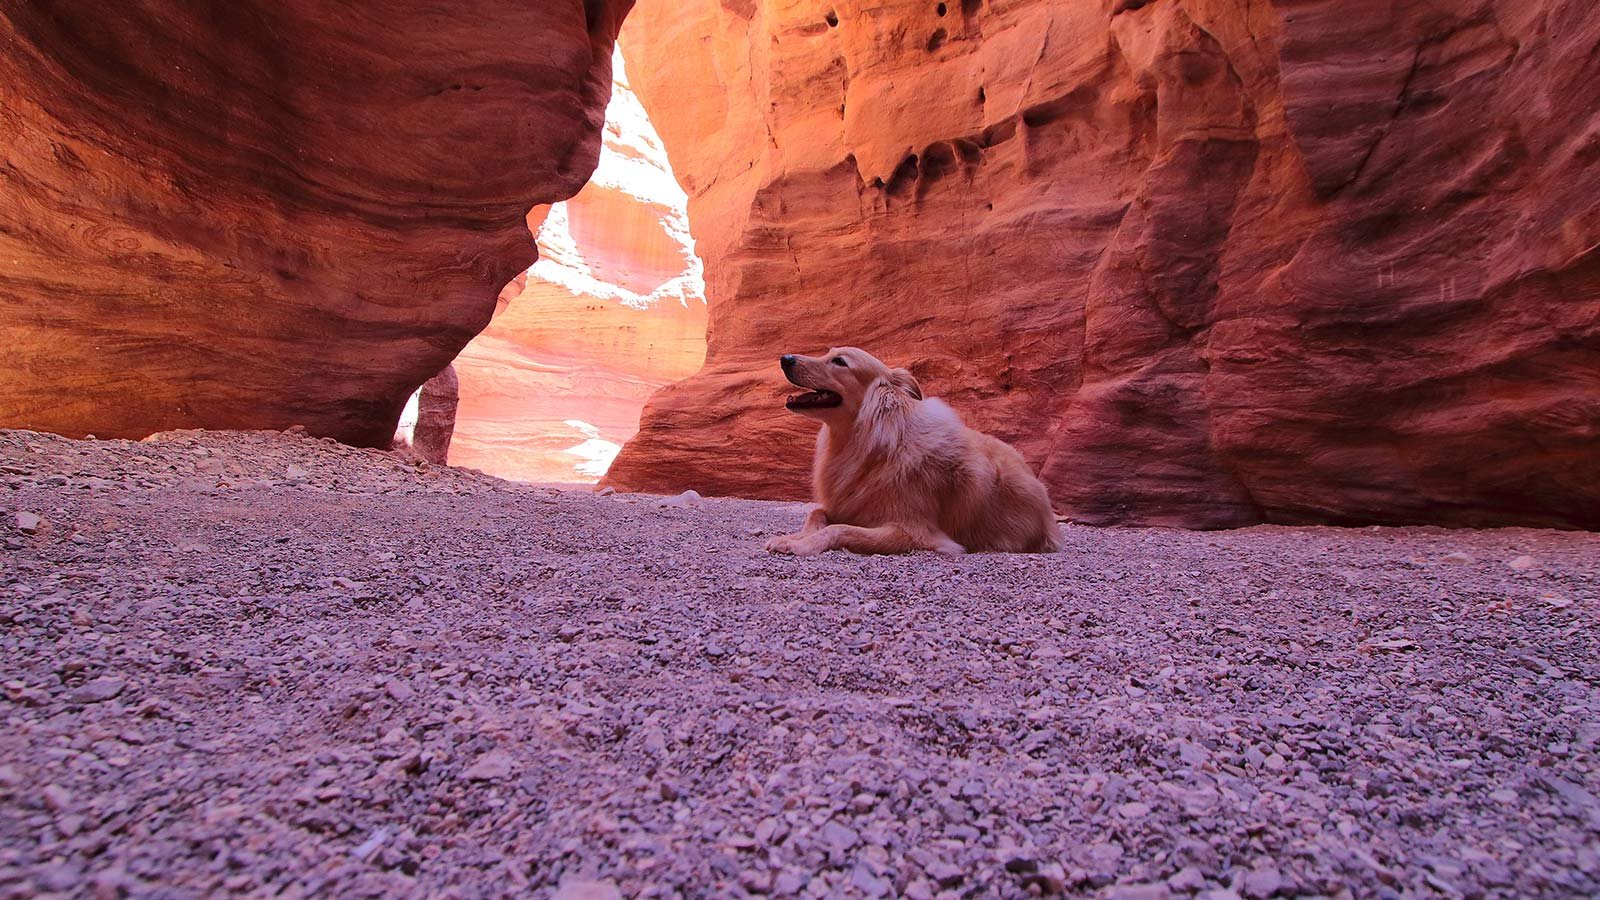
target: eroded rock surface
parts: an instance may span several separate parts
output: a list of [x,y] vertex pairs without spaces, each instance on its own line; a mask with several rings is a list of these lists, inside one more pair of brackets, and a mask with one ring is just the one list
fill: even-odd
[[405,399],[489,321],[496,291],[534,259],[523,218],[531,207],[572,196],[586,181],[598,154],[614,35],[632,0],[435,4],[409,0],[340,5],[252,0],[222,5],[143,0],[112,4],[68,0],[52,4],[0,3],[0,332],[0,423],[73,434],[140,436],[160,429],[305,426],[310,432],[360,444],[387,445]]
[[417,420],[413,428],[411,444],[414,451],[423,459],[429,462],[442,465],[447,462],[455,429],[459,403],[459,379],[452,364],[424,383],[418,394]]
[[1014,443],[1042,473],[1060,510],[1081,521],[1213,527],[1278,522],[1600,525],[1600,142],[1600,106],[1594,97],[1600,20],[1582,0],[1488,0],[1444,5],[1321,0],[1106,2],[644,2],[632,16],[624,48],[683,185],[708,275],[709,359],[701,374],[656,395],[608,478],[620,488],[792,497],[805,495],[811,427],[783,413],[776,355],[853,343],[906,366],[977,425]]
[[505,477],[533,481],[596,481],[622,444],[637,431],[641,407],[654,390],[695,373],[704,360],[706,310],[703,279],[686,218],[686,196],[674,180],[659,139],[619,65],[612,89],[599,164],[590,182],[572,199],[531,213],[528,226],[538,237],[540,260],[504,291],[493,321],[457,358],[463,397],[451,462]]

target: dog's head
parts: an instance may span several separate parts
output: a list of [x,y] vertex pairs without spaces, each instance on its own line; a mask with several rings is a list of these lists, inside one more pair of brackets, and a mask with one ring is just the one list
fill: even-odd
[[852,347],[834,348],[822,356],[814,357],[789,354],[780,358],[785,377],[794,385],[805,388],[807,392],[790,396],[785,403],[790,411],[826,422],[846,422],[854,420],[869,395],[876,390],[896,391],[913,400],[923,400],[920,386],[910,372],[904,369],[892,369],[865,351]]

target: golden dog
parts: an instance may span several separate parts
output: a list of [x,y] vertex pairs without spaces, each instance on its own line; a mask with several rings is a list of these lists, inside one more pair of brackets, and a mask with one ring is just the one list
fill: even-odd
[[837,348],[820,357],[782,356],[782,370],[790,382],[808,391],[788,398],[786,408],[823,423],[816,446],[813,474],[816,507],[810,512],[800,532],[773,538],[765,546],[772,552],[809,556],[836,549],[866,554],[932,550],[949,554],[988,551],[1013,552],[1053,552],[1061,549],[1061,538],[1046,490],[1013,447],[966,427],[954,410],[938,399],[924,399],[919,384],[906,369],[892,369],[861,349]]

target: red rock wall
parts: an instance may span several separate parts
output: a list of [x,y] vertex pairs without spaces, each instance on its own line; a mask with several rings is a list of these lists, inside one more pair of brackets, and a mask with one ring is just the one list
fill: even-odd
[[440,369],[489,321],[497,290],[534,259],[524,216],[531,207],[571,196],[587,181],[599,149],[613,38],[632,0],[429,3],[413,0],[334,4],[293,0],[187,3],[158,0],[27,2],[0,0],[0,332],[0,426],[128,438],[178,428],[274,428],[303,423],[310,432],[360,444],[385,445],[408,395]]
[[782,412],[777,355],[855,343],[911,370],[975,424],[1016,444],[1043,475],[1060,510],[1079,521],[1215,527],[1277,522],[1600,525],[1600,54],[1600,17],[1586,0],[1470,0],[1439,5],[1386,0],[1080,0],[799,3],[641,0],[623,40],[631,70],[689,196],[694,233],[708,273],[709,347],[703,372],[656,395],[608,477],[620,489],[804,497],[811,428]]
[[683,190],[674,181],[659,140],[619,65],[612,89],[600,161],[591,181],[574,198],[531,214],[528,227],[538,236],[540,260],[502,294],[503,304],[490,325],[464,349],[456,364],[461,377],[461,404],[449,461],[507,478],[531,481],[597,481],[623,442],[635,435],[644,401],[657,389],[695,373],[705,358],[706,315],[703,280],[689,235]]

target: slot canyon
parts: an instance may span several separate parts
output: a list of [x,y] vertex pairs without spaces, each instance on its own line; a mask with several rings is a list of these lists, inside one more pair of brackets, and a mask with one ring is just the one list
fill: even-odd
[[[383,32],[355,11],[326,27],[250,5],[215,23],[192,14],[161,34],[153,0],[94,23],[90,5],[65,4],[57,15],[10,14],[18,46],[4,58],[10,168],[0,248],[7,256],[0,422],[68,434],[137,437],[168,428],[290,428],[381,447],[408,394],[463,350],[453,462],[524,480],[594,480],[625,441],[604,482],[619,489],[793,499],[807,495],[808,426],[783,412],[775,356],[852,343],[906,367],[975,425],[1017,445],[1071,521],[1212,528],[1272,523],[1595,526],[1600,515],[1600,285],[1593,49],[1600,27],[1576,0],[1419,7],[1380,0],[1259,2],[885,3],[642,2],[630,13],[621,43],[633,81],[611,86],[611,43],[629,3],[502,10],[380,54],[359,42]],[[182,38],[210,28],[295,37],[228,48]],[[532,35],[512,48],[479,41],[480,28]],[[170,56],[176,80],[129,77]],[[187,101],[139,104],[141,90]],[[96,192],[65,188],[91,171]]]
[[1379,0],[789,4],[694,0],[639,4],[624,26],[624,51],[690,200],[690,218],[707,271],[711,323],[706,369],[656,395],[606,481],[623,489],[783,498],[807,496],[811,425],[783,413],[776,356],[855,344],[910,370],[978,427],[1013,443],[1042,475],[1059,511],[1078,522],[1216,527],[1274,523],[1597,526],[1600,522],[1600,120],[1595,93],[1600,21],[1578,0],[1412,4]]
[[1211,900],[1600,897],[1600,210],[1600,7],[1582,0],[367,0],[0,0],[0,824],[0,898],[409,897]]
[[657,389],[692,375],[703,363],[706,327],[703,279],[688,231],[684,194],[674,180],[656,134],[630,89],[619,57],[598,166],[589,183],[571,199],[530,213],[529,227],[538,237],[539,260],[501,292],[492,323],[466,346],[454,363],[461,385],[449,462],[503,477],[538,482],[598,481],[622,444],[636,432],[642,403]]

